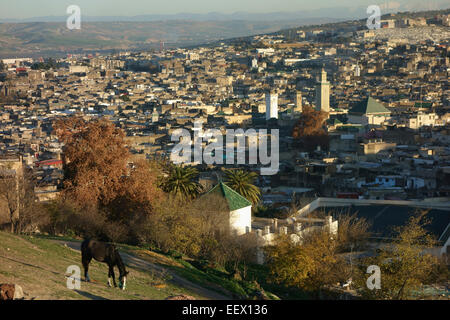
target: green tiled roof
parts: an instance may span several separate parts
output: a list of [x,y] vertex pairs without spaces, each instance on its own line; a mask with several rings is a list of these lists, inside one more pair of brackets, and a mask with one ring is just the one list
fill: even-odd
[[213,194],[217,194],[222,197],[226,199],[230,211],[234,211],[243,208],[247,207],[252,205],[252,203],[222,182],[218,184],[205,194],[206,195]]
[[386,113],[390,113],[390,111],[382,104],[376,100],[370,97],[369,97],[356,104],[348,113],[365,114]]
[[432,103],[428,102],[415,102],[415,103],[414,107],[417,108],[430,108],[432,105]]

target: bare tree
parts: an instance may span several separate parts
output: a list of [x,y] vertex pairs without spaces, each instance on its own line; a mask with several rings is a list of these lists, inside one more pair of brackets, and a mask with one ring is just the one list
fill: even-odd
[[3,170],[0,174],[0,200],[3,202],[8,214],[10,222],[10,229],[12,233],[19,233],[32,223],[37,207],[35,201],[35,197],[31,172],[23,171],[21,168],[16,170]]
[[11,231],[13,234],[15,231],[15,226],[18,219],[19,214],[19,210],[18,201],[19,201],[16,177],[4,174],[0,179],[0,199],[4,202],[8,215],[10,221]]

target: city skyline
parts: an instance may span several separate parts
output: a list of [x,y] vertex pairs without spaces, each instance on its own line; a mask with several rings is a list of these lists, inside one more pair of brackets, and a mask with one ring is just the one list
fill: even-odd
[[[98,8],[104,1],[66,8],[63,0],[61,6],[47,7],[62,15],[23,20],[0,19],[0,60],[0,300],[186,300],[186,306],[162,307],[160,311],[169,318],[236,315],[280,318],[283,300],[363,301],[368,300],[450,300],[449,272],[450,230],[450,10],[410,10],[394,1],[369,6],[355,0],[353,6],[323,9],[264,13],[149,15],[144,7],[135,17],[136,1],[130,0],[121,7],[108,6],[105,13]],[[202,0],[171,8],[180,11],[221,9],[214,3],[199,9]],[[196,307],[190,300],[208,300],[209,307]],[[253,10],[270,10],[271,3],[265,1]],[[278,12],[295,1],[279,1]],[[214,300],[231,300],[230,304],[214,306]],[[227,9],[236,10],[236,0],[229,0]],[[242,11],[255,1],[243,1]],[[161,3],[157,10],[170,10]],[[332,3],[318,0],[316,6]]]

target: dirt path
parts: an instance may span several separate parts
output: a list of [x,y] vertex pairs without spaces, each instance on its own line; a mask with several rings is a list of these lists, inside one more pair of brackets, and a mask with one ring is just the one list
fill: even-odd
[[[124,261],[128,267],[130,267],[152,272],[160,276],[165,274],[170,276],[172,280],[168,280],[173,284],[190,290],[203,297],[207,299],[216,300],[228,300],[232,299],[231,297],[202,287],[192,282],[181,277],[171,270],[162,266],[157,265],[149,262],[130,254],[121,251],[120,253]],[[68,247],[79,252],[81,251],[81,242],[56,240],[52,240],[55,242]]]

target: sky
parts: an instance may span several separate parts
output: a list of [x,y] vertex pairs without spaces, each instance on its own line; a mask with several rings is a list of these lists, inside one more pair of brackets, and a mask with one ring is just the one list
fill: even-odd
[[[214,12],[227,13],[231,13],[241,11],[252,13],[289,12],[324,8],[331,7],[349,7],[362,6],[374,4],[381,4],[390,2],[395,4],[411,2],[411,0],[313,0],[201,0],[86,0],[0,0],[0,19],[21,19],[34,17],[53,16],[66,16],[66,8],[70,5],[78,5],[81,9],[82,15],[93,16],[132,16],[146,14],[204,13]],[[431,3],[442,2],[442,0],[420,0],[421,3],[427,2]]]

